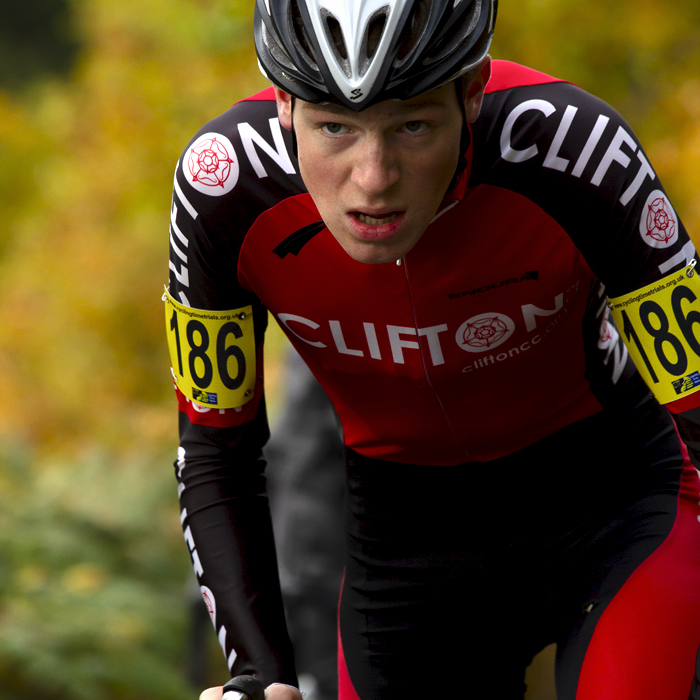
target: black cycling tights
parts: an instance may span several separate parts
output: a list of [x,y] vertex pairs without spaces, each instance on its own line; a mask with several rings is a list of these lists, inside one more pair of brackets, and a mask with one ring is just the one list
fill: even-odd
[[[491,462],[442,467],[389,463],[348,453],[348,555],[339,611],[340,700],[412,700],[432,695],[482,700],[523,700],[525,668],[539,650],[556,641],[558,700],[700,700],[696,667],[700,635],[700,511],[697,472],[684,459],[671,421],[659,410],[652,432],[619,431],[601,413],[508,457]],[[609,448],[611,435],[617,447]]]

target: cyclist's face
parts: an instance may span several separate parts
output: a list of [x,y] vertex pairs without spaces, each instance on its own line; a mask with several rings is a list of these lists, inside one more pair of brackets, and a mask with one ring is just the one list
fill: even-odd
[[[294,104],[293,119],[297,137],[300,169],[304,182],[328,228],[341,246],[355,260],[365,263],[385,263],[400,259],[412,249],[435,216],[457,166],[463,116],[453,83],[404,101],[391,100],[379,103],[359,113],[334,105],[318,105],[298,100]],[[278,91],[278,104],[282,126],[290,129],[292,114],[290,97]],[[467,119],[473,120],[477,116],[484,84],[470,92],[466,102]]]

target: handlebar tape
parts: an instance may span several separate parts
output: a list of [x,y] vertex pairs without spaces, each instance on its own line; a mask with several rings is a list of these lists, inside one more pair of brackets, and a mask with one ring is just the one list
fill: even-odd
[[261,682],[257,678],[247,675],[241,675],[235,677],[226,683],[223,688],[223,696],[222,700],[264,700],[264,688]]

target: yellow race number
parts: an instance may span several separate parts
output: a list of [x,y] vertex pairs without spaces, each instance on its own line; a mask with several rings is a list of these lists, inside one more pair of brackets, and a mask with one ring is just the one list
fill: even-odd
[[638,369],[660,403],[666,404],[700,388],[700,279],[694,270],[695,260],[685,270],[671,274],[659,281],[628,294],[609,300],[612,315]]
[[226,311],[214,311],[195,309],[175,302],[166,289],[164,296],[169,350],[175,380],[181,392],[192,401],[203,406],[223,409],[240,407],[253,397],[256,368],[252,306]]

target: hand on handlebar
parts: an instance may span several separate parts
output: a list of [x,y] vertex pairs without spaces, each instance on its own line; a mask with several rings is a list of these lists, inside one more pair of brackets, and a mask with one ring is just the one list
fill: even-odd
[[[265,689],[264,696],[265,700],[303,700],[300,692],[294,688],[280,684],[272,684]],[[222,700],[223,694],[223,686],[208,689],[201,693],[199,700]]]

